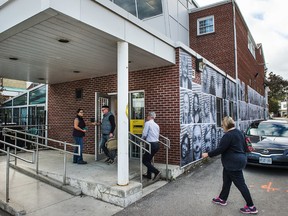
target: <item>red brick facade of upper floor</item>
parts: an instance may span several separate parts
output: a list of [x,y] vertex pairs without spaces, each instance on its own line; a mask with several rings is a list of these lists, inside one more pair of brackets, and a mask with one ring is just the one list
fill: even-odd
[[[190,31],[190,47],[205,58],[234,78],[236,78],[235,58],[235,53],[234,51],[236,48],[237,52],[238,78],[246,84],[258,91],[261,95],[265,95],[264,88],[265,69],[263,51],[261,45],[255,46],[255,59],[248,48],[248,38],[249,30],[242,17],[238,7],[236,5],[236,34],[237,42],[235,47],[234,40],[233,3],[229,2],[202,9],[189,13]],[[197,35],[197,19],[207,17],[210,16],[214,16],[214,23],[215,31],[212,33],[204,35]]]

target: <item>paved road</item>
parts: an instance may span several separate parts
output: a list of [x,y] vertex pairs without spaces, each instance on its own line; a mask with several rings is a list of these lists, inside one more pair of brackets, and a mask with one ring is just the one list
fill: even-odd
[[[220,193],[222,181],[221,177],[222,173],[222,167],[220,159],[215,160],[217,161],[207,163],[165,186],[145,197],[136,203],[115,214],[115,216],[125,216],[129,215],[150,216],[158,215],[165,216],[217,216],[231,216],[244,215],[239,212],[239,208],[243,207],[245,203],[242,197],[234,185],[232,186],[227,206],[222,206],[216,205],[211,202],[212,198]],[[288,208],[287,206],[288,194],[288,174],[287,170],[281,169],[271,169],[256,167],[247,167],[244,171],[245,178],[255,204],[259,210],[258,215],[269,216],[286,216]]]

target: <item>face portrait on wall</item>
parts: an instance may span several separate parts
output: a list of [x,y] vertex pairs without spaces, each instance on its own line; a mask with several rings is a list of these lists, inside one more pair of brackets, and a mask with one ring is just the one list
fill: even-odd
[[202,156],[202,149],[201,145],[202,137],[202,132],[201,125],[194,125],[193,128],[192,138],[193,154],[194,157],[192,158],[195,160],[199,160]]
[[209,101],[209,98],[208,100],[209,96],[208,98],[204,98],[203,105],[203,115],[202,122],[205,123],[209,123],[210,121],[210,106],[208,105]]
[[210,81],[209,93],[215,96],[216,95],[215,82],[214,74],[215,73],[211,74]]
[[192,57],[186,53],[182,51],[180,51],[180,87],[188,89],[192,89]]
[[216,97],[215,97],[211,95],[210,96],[210,123],[216,123]]
[[[192,123],[192,119],[191,106],[191,102],[190,102],[191,100],[189,95],[188,92],[184,92],[183,95],[182,111],[181,124],[188,124]],[[182,95],[182,92],[181,93]],[[192,95],[192,92],[191,93]]]
[[205,66],[203,69],[203,71],[201,77],[202,88],[202,92],[207,93],[209,93],[209,89],[208,80],[209,80],[207,67]]
[[188,133],[185,133],[182,138],[181,145],[181,166],[183,166],[190,163],[191,161],[192,163],[192,153],[190,137],[189,137]]
[[216,126],[214,125],[213,125],[211,127],[211,146],[212,150],[216,149],[217,147],[217,143],[216,132],[217,134],[216,130]]
[[193,98],[193,119],[194,123],[201,123],[201,109],[200,98],[198,93],[194,93]]
[[205,152],[208,152],[212,150],[211,145],[211,132],[210,125],[205,125],[203,126],[203,130],[204,146]]

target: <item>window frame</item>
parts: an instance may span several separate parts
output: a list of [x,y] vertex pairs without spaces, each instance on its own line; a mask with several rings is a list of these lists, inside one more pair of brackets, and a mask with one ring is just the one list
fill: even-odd
[[[200,36],[213,33],[215,32],[215,20],[214,15],[209,15],[211,16],[208,16],[197,19],[197,36]],[[213,23],[212,25],[203,27],[203,28],[208,29],[206,28],[212,26],[213,28],[213,30],[208,32],[206,31],[203,33],[200,32],[200,22],[202,21],[206,21],[210,19],[212,18],[212,23]]]

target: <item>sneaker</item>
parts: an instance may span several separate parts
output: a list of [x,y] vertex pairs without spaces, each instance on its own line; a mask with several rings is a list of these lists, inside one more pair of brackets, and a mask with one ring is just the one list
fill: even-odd
[[110,160],[110,158],[108,158],[103,162],[108,163]]
[[157,174],[156,173],[153,179],[153,181],[159,180],[161,176],[161,172],[159,170]]
[[257,214],[258,212],[258,211],[255,206],[248,207],[247,205],[245,206],[243,207],[245,208],[241,208],[240,211],[241,213],[248,214]]
[[78,161],[77,164],[87,164],[87,162],[85,161]]
[[221,199],[222,198],[216,197],[218,198],[213,198],[212,201],[213,203],[218,204],[222,206],[226,206],[227,204],[227,202],[226,201]]
[[107,163],[110,165],[115,164],[115,160],[110,159]]
[[141,175],[145,178],[150,179],[152,179],[150,174],[150,176],[149,176],[146,174]]

